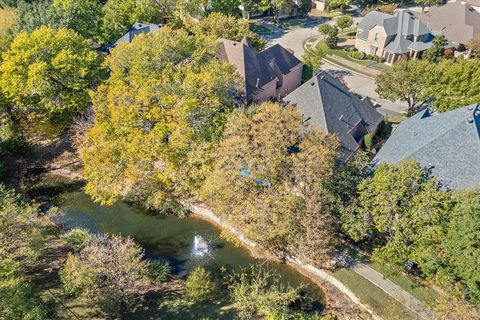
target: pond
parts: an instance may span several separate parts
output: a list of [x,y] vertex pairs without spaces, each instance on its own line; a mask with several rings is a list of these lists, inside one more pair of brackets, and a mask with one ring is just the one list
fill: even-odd
[[[85,228],[94,233],[100,232],[130,236],[143,246],[148,258],[160,258],[168,260],[172,266],[174,274],[179,277],[185,277],[193,269],[198,266],[202,266],[208,269],[217,269],[221,267],[238,271],[242,268],[246,268],[255,263],[264,263],[266,267],[273,270],[280,275],[283,283],[295,286],[302,284],[307,286],[310,297],[316,301],[319,306],[322,302],[322,291],[308,279],[287,265],[253,258],[245,248],[240,248],[220,237],[221,230],[209,222],[196,218],[180,218],[173,216],[164,216],[153,214],[139,207],[120,202],[110,206],[102,206],[94,202],[80,190],[66,193],[58,197],[55,204],[63,210],[64,214],[62,218],[64,226],[68,229],[79,227]],[[200,255],[193,254],[194,244],[196,236],[198,246],[198,239],[205,240],[211,247],[208,254]]]

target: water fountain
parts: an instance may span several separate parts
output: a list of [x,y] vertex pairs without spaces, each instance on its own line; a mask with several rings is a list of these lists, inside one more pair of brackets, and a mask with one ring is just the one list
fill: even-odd
[[195,235],[194,238],[194,242],[192,251],[192,255],[199,257],[202,257],[210,254],[210,248],[209,244],[203,237],[199,235]]

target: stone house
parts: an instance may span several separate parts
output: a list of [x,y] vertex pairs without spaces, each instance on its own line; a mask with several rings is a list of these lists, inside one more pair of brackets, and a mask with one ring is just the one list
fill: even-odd
[[368,13],[359,24],[357,32],[355,46],[359,51],[379,57],[384,59],[386,63],[391,64],[401,59],[415,59],[421,57],[422,53],[433,45],[432,42],[435,37],[434,33],[412,13],[407,10],[401,9],[396,11],[394,15],[373,11]]

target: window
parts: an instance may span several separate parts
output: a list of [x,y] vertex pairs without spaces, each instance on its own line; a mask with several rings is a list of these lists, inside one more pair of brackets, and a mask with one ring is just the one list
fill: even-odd
[[375,55],[376,55],[376,53],[378,49],[378,47],[372,45],[371,47],[370,45],[370,54]]
[[377,41],[378,39],[378,33],[375,33],[374,40]]

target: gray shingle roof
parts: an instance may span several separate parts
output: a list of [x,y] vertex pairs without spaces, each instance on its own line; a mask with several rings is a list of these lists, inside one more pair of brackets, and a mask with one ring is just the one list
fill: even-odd
[[458,1],[453,3],[447,3],[441,6],[431,6],[428,13],[416,13],[417,17],[425,23],[430,28],[445,35],[447,39],[457,43],[467,44],[471,38],[480,33],[480,6]]
[[480,171],[478,166],[480,162],[480,104],[475,104],[444,113],[432,113],[427,109],[402,122],[378,153],[373,162],[374,166],[381,162],[392,163],[398,163],[407,159],[414,159],[427,167],[432,167],[433,175],[447,187],[456,188],[461,188],[473,186],[480,186]]
[[323,129],[326,133],[334,133],[338,135],[341,143],[341,151],[344,158],[347,159],[351,157],[360,146],[361,140],[365,134],[374,132],[383,119],[383,116],[377,112],[368,98],[364,99],[360,99],[352,93],[341,83],[327,72],[323,71],[316,75],[284,98],[285,102],[297,105],[304,120],[309,123],[314,127]]
[[[431,32],[424,23],[421,22],[414,14],[407,10],[402,9],[396,11],[394,15],[386,14],[374,11],[368,13],[359,24],[359,29],[361,30],[357,36],[362,39],[367,40],[369,30],[375,26],[378,25],[382,26],[388,36],[394,35],[393,40],[386,45],[385,50],[388,52],[398,54],[407,53],[411,49],[427,48],[431,46],[431,42],[434,37],[425,35],[431,35]],[[422,40],[417,44],[413,41],[413,37],[422,37]]]
[[220,39],[220,51],[219,56],[220,60],[228,62],[236,66],[238,71],[245,81],[246,93],[247,100],[252,98],[258,90],[259,90],[265,85],[272,81],[282,81],[282,75],[286,75],[295,67],[303,63],[289,51],[281,46],[277,44],[266,49],[258,53],[245,41],[240,42],[224,39]]
[[116,46],[121,43],[125,42],[130,43],[136,36],[140,34],[147,33],[157,30],[163,26],[161,25],[151,24],[147,24],[136,22],[128,31],[113,44],[110,47],[112,48]]

